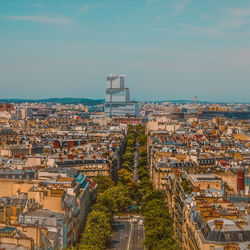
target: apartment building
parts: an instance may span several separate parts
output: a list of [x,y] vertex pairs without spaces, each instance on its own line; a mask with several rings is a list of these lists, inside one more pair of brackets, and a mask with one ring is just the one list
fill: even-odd
[[[154,189],[163,190],[166,194],[166,204],[173,219],[175,236],[180,243],[182,249],[238,249],[248,249],[250,245],[249,202],[250,198],[249,187],[249,142],[248,137],[250,129],[242,121],[216,118],[211,120],[199,119],[185,120],[171,117],[154,114],[152,119],[147,123],[149,166]],[[228,128],[232,129],[232,133],[228,135]],[[158,105],[157,112],[162,112]],[[245,136],[239,135],[243,133]]]

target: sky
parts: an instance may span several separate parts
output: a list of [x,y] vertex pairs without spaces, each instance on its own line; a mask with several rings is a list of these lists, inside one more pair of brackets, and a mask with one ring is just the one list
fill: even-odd
[[72,97],[105,99],[106,74],[126,74],[126,86],[130,88],[133,99],[138,101],[147,100],[170,100],[183,99],[190,100],[198,95],[198,100],[209,101],[250,101],[250,0],[150,0],[62,0],[0,0],[0,98],[29,98]]

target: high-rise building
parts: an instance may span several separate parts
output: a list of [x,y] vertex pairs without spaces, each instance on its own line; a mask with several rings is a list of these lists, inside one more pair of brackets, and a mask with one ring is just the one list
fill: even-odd
[[130,99],[130,90],[127,88],[125,88],[125,76],[123,75],[108,75],[107,78],[106,90],[105,107],[105,114],[110,117],[115,116],[121,117],[122,116],[138,116],[139,114],[139,104],[136,102],[131,102]]

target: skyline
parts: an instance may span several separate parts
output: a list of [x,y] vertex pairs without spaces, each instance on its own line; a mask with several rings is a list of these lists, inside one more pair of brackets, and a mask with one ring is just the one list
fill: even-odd
[[110,73],[126,74],[127,85],[131,90],[132,98],[139,101],[150,100],[156,100],[193,99],[196,94],[201,101],[236,102],[249,102],[250,80],[250,3],[240,0],[236,2],[232,0],[213,0],[201,3],[197,0],[163,1],[159,0],[135,1],[86,1],[83,5],[82,1],[31,1],[25,0],[21,2],[15,1],[1,1],[0,20],[0,45],[3,49],[0,60],[1,88],[0,98],[19,98],[40,99],[52,97],[70,97],[104,99],[105,93],[105,76]]

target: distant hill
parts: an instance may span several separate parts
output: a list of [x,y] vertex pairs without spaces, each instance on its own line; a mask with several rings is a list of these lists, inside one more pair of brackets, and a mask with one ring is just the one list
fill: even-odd
[[[11,98],[13,99],[0,99],[0,103],[26,103],[24,102],[33,103],[52,103],[71,104],[82,104],[88,106],[93,106],[101,104],[104,104],[105,100],[103,99],[99,99],[79,98],[56,98],[36,99],[17,99]],[[185,104],[190,103],[194,103],[194,100],[152,100],[150,101],[143,101],[147,103],[149,102],[158,103],[168,102]],[[201,101],[197,101],[197,103],[204,104],[210,104],[215,103],[219,104],[238,103],[240,102],[229,102]],[[249,104],[250,102],[244,102],[242,103]]]
[[0,103],[40,103],[51,103],[70,104],[82,104],[88,106],[92,106],[101,104],[105,103],[103,99],[97,99],[79,98],[48,98],[46,99],[0,99]]
[[[155,100],[153,101],[145,101],[145,102],[162,103],[167,102],[172,103],[187,104],[191,103],[195,103],[195,101],[193,100],[158,100],[160,101]],[[243,103],[245,104],[249,104],[250,102],[230,102],[214,101],[197,101],[197,103],[204,104],[228,104],[232,103],[237,104]]]

